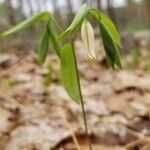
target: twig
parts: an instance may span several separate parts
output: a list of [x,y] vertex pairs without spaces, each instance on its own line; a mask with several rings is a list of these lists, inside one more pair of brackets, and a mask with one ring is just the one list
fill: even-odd
[[13,104],[20,108],[24,108],[24,106],[18,102],[17,101],[17,100],[12,97],[11,96],[7,94],[6,90],[4,88],[0,87],[0,95],[6,98],[11,102],[13,103],[11,104]]
[[128,149],[133,147],[137,145],[142,145],[140,144],[144,145],[148,143],[146,142],[148,141],[139,139],[137,140],[132,142],[127,144],[127,145],[124,146],[125,149]]
[[65,122],[67,126],[71,132],[71,134],[72,138],[77,150],[81,150],[81,148],[79,144],[76,136],[73,130],[73,128],[70,123],[69,123],[67,119],[64,111],[62,110],[61,116],[62,114],[62,116],[65,120]]

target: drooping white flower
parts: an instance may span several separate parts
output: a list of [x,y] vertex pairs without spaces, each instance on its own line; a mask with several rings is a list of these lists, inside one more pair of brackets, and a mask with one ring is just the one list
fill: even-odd
[[84,46],[86,50],[86,54],[85,59],[88,61],[92,60],[96,58],[95,50],[94,37],[94,31],[89,21],[85,20],[84,20],[81,27],[81,36]]

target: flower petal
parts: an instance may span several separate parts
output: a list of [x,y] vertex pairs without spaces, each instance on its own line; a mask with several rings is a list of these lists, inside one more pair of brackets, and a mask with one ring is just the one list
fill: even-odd
[[84,46],[86,50],[86,60],[92,60],[96,58],[95,50],[94,35],[94,31],[89,21],[85,20],[84,21],[82,24],[81,29],[81,35]]

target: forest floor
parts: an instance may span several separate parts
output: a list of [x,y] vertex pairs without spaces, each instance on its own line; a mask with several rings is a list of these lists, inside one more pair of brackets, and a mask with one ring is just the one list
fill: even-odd
[[[82,113],[80,106],[70,99],[63,88],[60,81],[59,62],[56,56],[52,54],[49,55],[46,62],[43,66],[38,65],[36,58],[36,54],[32,51],[25,55],[19,55],[16,53],[9,53],[1,54],[0,59],[0,150],[73,150],[88,150],[86,137],[85,137]],[[127,69],[112,71],[107,65],[102,55],[98,55],[97,61],[90,63],[84,62],[84,52],[79,42],[76,43],[79,72],[80,71],[82,89],[89,131],[94,150],[150,150],[150,71],[143,71],[139,66],[131,69]],[[49,87],[43,86],[43,80],[48,72],[49,63],[51,66],[53,81]],[[144,58],[141,63],[145,62]]]

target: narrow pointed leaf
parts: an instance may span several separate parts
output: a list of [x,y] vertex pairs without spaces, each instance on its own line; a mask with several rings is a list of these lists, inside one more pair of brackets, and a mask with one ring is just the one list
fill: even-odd
[[65,44],[62,50],[61,59],[61,76],[62,82],[68,94],[75,102],[80,103],[81,99],[80,94],[80,84],[78,78],[78,72],[77,70],[75,57],[74,52],[73,46],[69,43],[68,43],[66,44]]
[[108,61],[112,68],[114,69],[115,64],[116,65],[120,68],[122,68],[120,58],[118,49],[115,43],[114,42],[112,37],[110,33],[107,29],[107,27],[102,23],[104,22],[99,21],[99,25],[100,31],[103,41],[106,54],[107,58]]
[[52,47],[52,48],[60,59],[61,55],[61,45],[60,41],[57,40],[57,35],[58,37],[57,32],[53,23],[51,22],[53,21],[49,21],[49,28],[48,26],[49,32],[50,43]]
[[51,16],[52,15],[48,12],[41,12],[43,13],[39,13],[34,15],[30,17],[24,21],[23,21],[17,25],[13,27],[9,30],[3,33],[2,36],[7,36],[20,31],[25,29],[38,22],[42,20],[49,19]]
[[103,23],[107,28],[112,36],[113,39],[115,43],[119,46],[121,45],[120,35],[119,34],[115,26],[111,20],[105,15],[102,13],[101,14],[100,18],[101,16],[101,20]]
[[85,17],[88,13],[90,9],[86,4],[83,4],[79,10],[70,26],[62,33],[59,35],[58,39],[62,39],[69,35],[75,31],[77,30],[77,29],[81,24]]
[[49,40],[49,33],[47,23],[42,34],[40,41],[38,52],[38,60],[40,64],[43,64],[44,63],[48,52]]
[[115,26],[111,20],[105,15],[96,9],[91,9],[91,11],[90,11],[97,19],[98,20],[102,22],[103,22],[103,23],[109,32],[111,34],[112,38],[117,45],[120,46],[121,46],[121,41],[120,36]]

